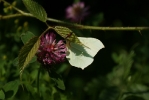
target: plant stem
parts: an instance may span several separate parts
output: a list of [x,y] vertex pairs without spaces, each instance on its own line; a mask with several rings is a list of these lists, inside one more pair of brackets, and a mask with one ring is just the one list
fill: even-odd
[[11,14],[13,15],[8,15],[4,16],[0,15],[0,20],[3,19],[7,19],[16,17],[20,17],[24,15],[20,14]]
[[39,82],[41,70],[41,65],[38,70],[37,79],[37,90],[40,95],[40,91],[39,89],[40,85],[39,87]]
[[[149,27],[105,27],[91,26],[83,25],[74,23],[70,23],[55,19],[51,18],[47,18],[47,21],[55,22],[56,23],[63,24],[64,26],[71,27],[79,29],[83,29],[98,30],[105,30],[103,31],[109,30],[113,31],[113,30],[117,31],[115,30],[119,31],[117,30],[121,31],[123,30],[124,31],[138,31],[145,30],[149,30]],[[5,19],[9,19],[10,18],[23,16],[32,17],[36,17],[30,13],[27,13],[11,5],[11,4],[4,0],[0,0],[11,6],[17,11],[21,14],[16,14],[8,15],[4,16],[0,15],[0,20]]]

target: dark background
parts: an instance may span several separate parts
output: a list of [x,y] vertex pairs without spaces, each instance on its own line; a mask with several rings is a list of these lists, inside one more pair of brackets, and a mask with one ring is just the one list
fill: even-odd
[[[139,31],[140,30],[128,31],[117,31],[86,30],[82,30],[74,29],[74,31],[78,36],[91,37],[97,38],[102,41],[105,46],[105,48],[99,51],[97,55],[94,58],[94,62],[84,70],[74,67],[70,67],[66,60],[65,64],[68,68],[60,72],[63,78],[66,88],[65,92],[56,88],[56,93],[65,94],[69,99],[67,100],[148,100],[145,98],[149,97],[148,91],[149,89],[149,80],[148,82],[149,74],[149,38],[149,31],[145,30]],[[95,26],[99,26],[112,27],[114,26],[119,27],[119,26],[128,27],[149,26],[149,0],[89,0],[84,0],[85,5],[89,7],[89,14],[81,24],[94,26],[93,22],[96,22],[95,16],[102,12],[104,18]],[[19,25],[15,27],[14,22],[17,18],[10,19],[6,20],[0,20],[0,42],[1,69],[5,68],[4,76],[1,71],[0,83],[1,81],[0,88],[6,83],[19,78],[18,68],[8,64],[9,61],[13,62],[14,58],[18,56],[19,51],[23,44],[20,39],[20,35],[25,31],[30,31],[37,35],[38,35],[46,29],[46,25],[38,20],[36,19],[25,17],[20,17],[19,20],[20,20]],[[73,4],[72,0],[35,0],[40,4],[41,4],[46,11],[49,17],[70,22],[70,21],[65,18],[65,9],[69,6]],[[44,88],[51,89],[50,92],[48,90],[43,92],[42,98],[38,98],[38,93],[32,91],[32,89],[23,91],[21,87],[19,89],[14,99],[18,100],[24,98],[24,100],[29,99],[49,100],[49,96],[53,90],[50,88],[53,88],[49,81],[43,78],[46,73],[44,70],[40,79],[42,90],[44,85]],[[37,65],[32,65],[26,69],[26,75],[25,80],[30,80],[30,74],[33,70],[37,69]],[[16,32],[17,28],[22,25],[26,21],[29,23],[28,28],[18,32]],[[16,6],[22,10],[27,11],[22,2],[18,0]],[[0,14],[5,14],[3,11],[3,5],[4,4],[0,3]],[[35,88],[36,86],[35,82],[36,78],[33,78],[34,82],[29,85]],[[51,25],[58,25],[58,23],[48,22],[50,26]],[[64,65],[58,65],[55,67],[59,70]],[[7,57],[6,61],[2,60],[5,55]],[[122,99],[118,98],[122,95],[119,93],[123,93]],[[55,98],[59,96],[58,94],[54,94]],[[11,4],[12,0],[8,0]],[[134,52],[134,56],[132,56],[132,52]],[[8,14],[15,13],[14,11]],[[101,18],[97,18],[98,21]],[[53,99],[56,100],[61,100],[59,99]],[[130,79],[132,81],[127,81]],[[132,61],[132,64],[129,63]],[[5,64],[1,63],[5,62]]]

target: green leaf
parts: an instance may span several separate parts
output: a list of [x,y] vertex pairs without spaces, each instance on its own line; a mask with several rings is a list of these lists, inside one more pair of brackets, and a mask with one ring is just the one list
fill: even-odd
[[55,79],[57,78],[52,78],[56,83],[57,87],[60,89],[65,90],[65,86],[63,80],[61,78]]
[[28,42],[31,38],[35,36],[33,33],[28,31],[28,32],[25,33],[21,35],[21,39],[24,44]]
[[65,86],[62,78],[61,75],[58,74],[54,71],[56,70],[52,70],[48,71],[49,75],[54,82],[55,82],[57,87],[62,90],[65,90]]
[[112,87],[108,87],[102,91],[101,92],[99,96],[99,100],[117,100],[117,98],[118,98],[120,94],[120,90],[116,87],[114,86],[110,86]]
[[34,56],[29,63],[32,63],[36,61],[38,59],[36,58],[38,57]]
[[8,98],[13,98],[11,97],[15,96],[16,92],[17,93],[20,83],[18,80],[14,80],[16,81],[12,81],[7,83],[3,86],[3,89],[5,93],[5,97]]
[[43,7],[36,2],[32,0],[23,0],[24,5],[25,5],[29,12],[33,14],[36,18],[44,22],[46,22],[47,18],[47,16],[46,12]]
[[13,61],[13,65],[16,66],[18,66],[18,61],[19,63],[18,58],[17,56]]
[[65,39],[70,42],[76,43],[82,45],[83,45],[75,34],[74,32],[73,34],[73,31],[66,27],[59,26],[55,26],[54,29],[59,35]]
[[36,69],[34,70],[30,73],[30,76],[33,77],[31,78],[35,80],[36,79],[38,74],[38,70]]
[[[16,66],[18,66],[19,62],[19,60],[17,56],[13,61],[13,65]],[[37,57],[35,55],[29,63],[32,63],[36,61]]]
[[[126,52],[128,51],[122,50],[119,54],[115,53],[112,54],[112,57],[115,62],[119,64],[113,68],[113,72],[108,75],[108,77],[111,81],[114,80],[113,82],[120,82],[126,80],[124,81],[128,81],[128,77],[130,76],[130,73],[133,62],[133,58],[135,55],[134,51],[129,52],[131,53]],[[119,80],[120,81],[115,81],[115,80]]]
[[5,99],[5,95],[3,91],[1,89],[0,91],[0,99]]
[[36,91],[37,93],[36,88],[34,88],[32,84],[25,82],[24,83],[24,84],[28,92],[29,92],[33,95],[35,95]]
[[57,71],[58,73],[62,73],[67,70],[65,69],[68,69],[69,65],[65,63],[61,65],[61,66]]
[[19,67],[21,68],[20,73],[21,75],[24,69],[27,65],[32,59],[36,53],[39,47],[40,41],[41,40],[37,37],[33,37],[33,38],[29,40],[30,41],[26,43],[22,48],[20,52],[18,57],[19,61]]

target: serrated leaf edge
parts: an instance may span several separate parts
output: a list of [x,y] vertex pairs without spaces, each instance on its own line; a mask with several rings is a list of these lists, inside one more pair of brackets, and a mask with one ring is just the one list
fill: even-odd
[[[28,63],[32,60],[33,57],[34,57],[34,55],[36,54],[36,52],[33,52],[33,49],[34,51],[37,51],[39,47],[40,44],[40,38],[39,37],[34,37],[30,39],[27,43],[22,47],[22,49],[21,49],[18,57],[20,59],[20,57],[22,57],[21,52],[23,49],[25,49],[25,46],[29,44],[31,40],[34,38],[38,38],[37,41],[35,43],[32,48],[30,49],[30,51],[28,52],[26,59],[25,59],[24,64],[22,66],[20,66],[20,62],[19,62],[19,67],[20,67],[20,77],[22,74],[24,69],[25,69],[25,67],[28,65]],[[31,54],[31,56],[29,56]],[[32,53],[32,54],[31,53]],[[20,61],[20,60],[19,61]]]
[[[35,13],[31,13],[35,11],[32,10],[32,12],[30,8],[29,10],[28,7],[26,4],[25,0],[22,0],[25,6],[30,13],[34,15],[33,16],[40,20],[44,22],[46,22],[47,18],[47,14],[45,10],[41,5],[36,2],[32,0],[29,1],[31,2],[39,6],[40,6],[40,7],[42,10],[42,12],[41,11],[40,9],[41,14],[42,13],[43,16],[44,14],[45,16],[40,17],[42,16],[38,17],[37,17]],[[43,12],[44,12],[45,13],[43,13]],[[38,13],[38,15],[39,15],[39,14]],[[43,20],[43,18],[44,18],[44,19]],[[39,12],[39,11],[38,11],[38,12]]]

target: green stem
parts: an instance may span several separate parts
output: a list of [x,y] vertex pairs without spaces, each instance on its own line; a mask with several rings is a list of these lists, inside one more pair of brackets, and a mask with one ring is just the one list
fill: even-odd
[[41,70],[41,65],[38,70],[37,79],[37,89],[38,93],[40,93],[39,88],[39,82]]
[[[111,30],[111,31],[116,30],[120,30],[123,31],[121,30],[125,31],[123,30],[128,31],[136,31],[134,30],[138,31],[145,30],[149,30],[149,27],[105,27],[91,26],[83,25],[74,23],[70,23],[55,19],[51,18],[47,18],[47,21],[49,21],[57,23],[62,24],[68,27],[73,27],[79,29],[83,29],[98,30],[105,30],[103,31],[107,30]],[[4,16],[0,15],[0,21],[2,19],[6,19],[15,17],[26,16],[31,17],[35,17],[35,16],[29,13],[27,13],[13,6],[9,3],[4,0],[0,0],[11,6],[17,11],[21,14],[16,14]]]
[[40,37],[44,34],[51,28],[53,27],[48,26],[48,28],[43,32],[42,33],[39,37],[39,39],[40,41]]
[[120,92],[120,93],[117,100],[121,100],[123,92]]
[[75,27],[81,29],[85,29],[98,30],[129,30],[127,31],[136,30],[138,31],[143,30],[149,30],[149,27],[105,27],[91,26],[77,24],[65,22],[60,20],[49,18],[46,20],[53,22],[63,24],[68,26],[69,27]]
[[3,19],[10,19],[11,18],[25,16],[21,14],[11,14],[13,15],[8,15],[4,16],[0,15],[0,20]]

